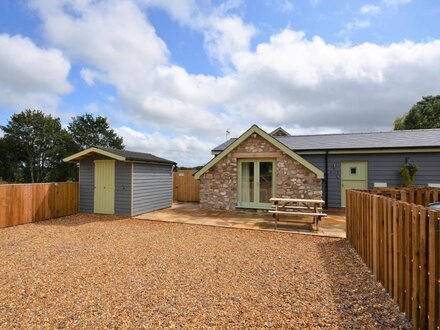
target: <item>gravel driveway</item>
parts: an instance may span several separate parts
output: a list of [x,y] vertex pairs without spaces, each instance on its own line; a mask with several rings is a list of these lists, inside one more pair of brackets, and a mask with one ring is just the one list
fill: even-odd
[[60,219],[8,228],[0,230],[0,327],[80,328],[285,328],[312,327],[317,328],[387,328],[410,327],[406,320],[344,240],[283,233],[276,233],[157,222],[89,215],[77,215]]

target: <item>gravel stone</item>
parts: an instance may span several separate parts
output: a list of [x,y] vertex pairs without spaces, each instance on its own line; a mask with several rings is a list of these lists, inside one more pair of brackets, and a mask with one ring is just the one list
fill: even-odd
[[0,230],[0,328],[165,328],[174,329],[313,328],[356,329],[360,328],[381,329],[410,328],[410,324],[345,240],[285,233],[267,232],[147,221],[111,216],[87,215],[83,214],[3,229]]

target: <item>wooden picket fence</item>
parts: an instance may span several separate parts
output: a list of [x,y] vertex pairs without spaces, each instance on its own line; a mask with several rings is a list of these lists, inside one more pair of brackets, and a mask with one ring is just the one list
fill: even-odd
[[199,197],[199,181],[195,179],[193,175],[197,170],[179,170],[174,172],[173,179],[173,200],[181,202],[199,202],[200,198]]
[[64,182],[62,183],[22,184],[8,184],[0,185],[0,228],[29,223],[74,214],[78,212],[79,198],[79,184],[76,182]]
[[399,307],[413,323],[414,329],[440,329],[440,236],[439,231],[440,213],[424,206],[418,205],[396,200],[389,197],[377,195],[367,191],[348,190],[346,207],[347,235],[348,240],[377,278],[384,286]]
[[375,188],[370,192],[380,195],[390,197],[390,198],[410,203],[413,203],[418,205],[429,206],[429,203],[435,202],[439,201],[440,195],[440,188],[428,187],[400,187],[396,188]]

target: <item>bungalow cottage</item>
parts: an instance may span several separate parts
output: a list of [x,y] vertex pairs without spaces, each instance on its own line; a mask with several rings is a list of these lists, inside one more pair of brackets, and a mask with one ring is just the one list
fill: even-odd
[[269,200],[272,196],[294,198],[323,198],[327,207],[345,207],[345,189],[366,189],[375,186],[397,186],[402,184],[402,179],[398,171],[403,164],[413,163],[419,165],[420,169],[416,178],[416,185],[440,184],[440,129],[361,133],[292,136],[281,128],[269,134],[254,125],[238,138],[231,139],[211,150],[215,157],[195,174],[195,178],[200,180],[200,208],[209,209],[228,210],[240,208],[266,209],[271,205]]

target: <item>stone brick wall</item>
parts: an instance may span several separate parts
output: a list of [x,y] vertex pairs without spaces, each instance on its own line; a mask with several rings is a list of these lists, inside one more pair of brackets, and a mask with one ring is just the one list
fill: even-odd
[[277,153],[276,172],[277,197],[296,198],[322,198],[322,186],[321,179],[317,179],[315,174],[301,164],[284,153],[269,142],[262,138],[256,134],[254,134],[247,139],[200,177],[200,207],[204,209],[223,210],[234,210],[237,204],[237,154],[250,153]]

